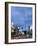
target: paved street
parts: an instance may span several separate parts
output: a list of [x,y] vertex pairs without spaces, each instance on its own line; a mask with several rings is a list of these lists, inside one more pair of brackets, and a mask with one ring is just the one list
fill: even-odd
[[32,38],[32,36],[29,37],[29,35],[25,36],[26,35],[18,35],[20,36],[15,36],[11,38],[14,39],[23,39]]

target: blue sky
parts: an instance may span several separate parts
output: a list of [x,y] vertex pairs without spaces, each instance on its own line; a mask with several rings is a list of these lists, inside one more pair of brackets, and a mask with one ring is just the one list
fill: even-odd
[[19,26],[20,24],[21,26],[21,27],[25,28],[32,25],[32,8],[30,7],[20,7],[12,6],[11,9],[11,23],[13,21],[15,24]]

